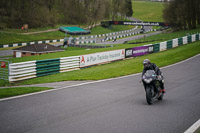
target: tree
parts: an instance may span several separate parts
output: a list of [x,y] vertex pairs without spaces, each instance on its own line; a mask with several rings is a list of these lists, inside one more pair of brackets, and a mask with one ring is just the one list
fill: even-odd
[[200,20],[199,15],[200,17],[200,4],[199,0],[173,0],[165,5],[165,10],[164,8],[163,15],[164,21],[172,26],[175,30],[186,29],[192,29],[196,28],[196,25],[199,24]]
[[11,28],[20,28],[24,24],[28,24],[30,28],[42,27],[49,26],[53,26],[56,24],[79,24],[77,25],[85,24],[92,25],[97,23],[105,19],[109,19],[110,17],[114,20],[118,14],[120,14],[128,16],[132,16],[132,5],[131,0],[0,0],[0,28],[8,27]]
[[126,15],[127,17],[131,17],[133,14],[132,1],[133,0],[125,0],[125,5],[126,9],[125,12],[126,10]]
[[123,3],[124,0],[112,0],[112,20],[114,21],[116,16],[117,16],[120,11],[120,8],[122,4],[120,3]]

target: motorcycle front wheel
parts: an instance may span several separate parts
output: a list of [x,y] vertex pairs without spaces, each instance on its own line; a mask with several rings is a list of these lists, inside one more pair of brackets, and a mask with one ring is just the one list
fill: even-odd
[[153,104],[152,103],[153,97],[152,96],[151,87],[147,87],[146,90],[146,100],[149,105]]

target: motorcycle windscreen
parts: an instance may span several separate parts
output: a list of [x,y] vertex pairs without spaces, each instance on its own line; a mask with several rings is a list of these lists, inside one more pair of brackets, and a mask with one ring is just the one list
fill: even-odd
[[156,74],[154,70],[147,70],[145,74],[144,73],[145,77],[149,77],[156,76]]

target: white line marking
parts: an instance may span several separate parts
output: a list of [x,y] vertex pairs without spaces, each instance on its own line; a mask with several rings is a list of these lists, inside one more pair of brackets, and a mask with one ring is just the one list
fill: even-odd
[[199,129],[200,131],[199,127],[200,129],[200,118],[198,121],[194,123],[191,127],[184,132],[185,133],[194,133]]
[[[48,90],[44,91],[38,92],[27,94],[17,96],[6,98],[0,99],[0,102],[3,101],[15,99],[24,97],[28,96],[32,96],[33,95],[45,93],[59,90],[70,88],[84,85],[96,83],[107,81],[119,79],[130,77],[139,75],[142,73],[135,73],[137,74],[133,74],[120,77],[113,78],[101,80],[88,82],[87,83],[83,83],[69,86],[65,87],[60,87],[62,88]],[[196,55],[183,61],[167,66],[160,68],[163,69],[173,66],[183,63],[194,58],[198,56],[200,56],[200,54]]]

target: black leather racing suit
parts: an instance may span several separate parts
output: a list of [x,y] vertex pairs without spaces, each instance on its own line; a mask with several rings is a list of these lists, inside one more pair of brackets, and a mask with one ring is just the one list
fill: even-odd
[[[161,71],[160,70],[158,66],[153,63],[149,63],[148,66],[149,67],[144,67],[142,74],[142,78],[143,76],[147,70],[153,70],[157,73],[156,74],[161,76],[161,79],[159,80],[161,87],[161,89],[164,89],[164,84],[163,80],[164,78]],[[143,84],[145,84],[144,81]]]

